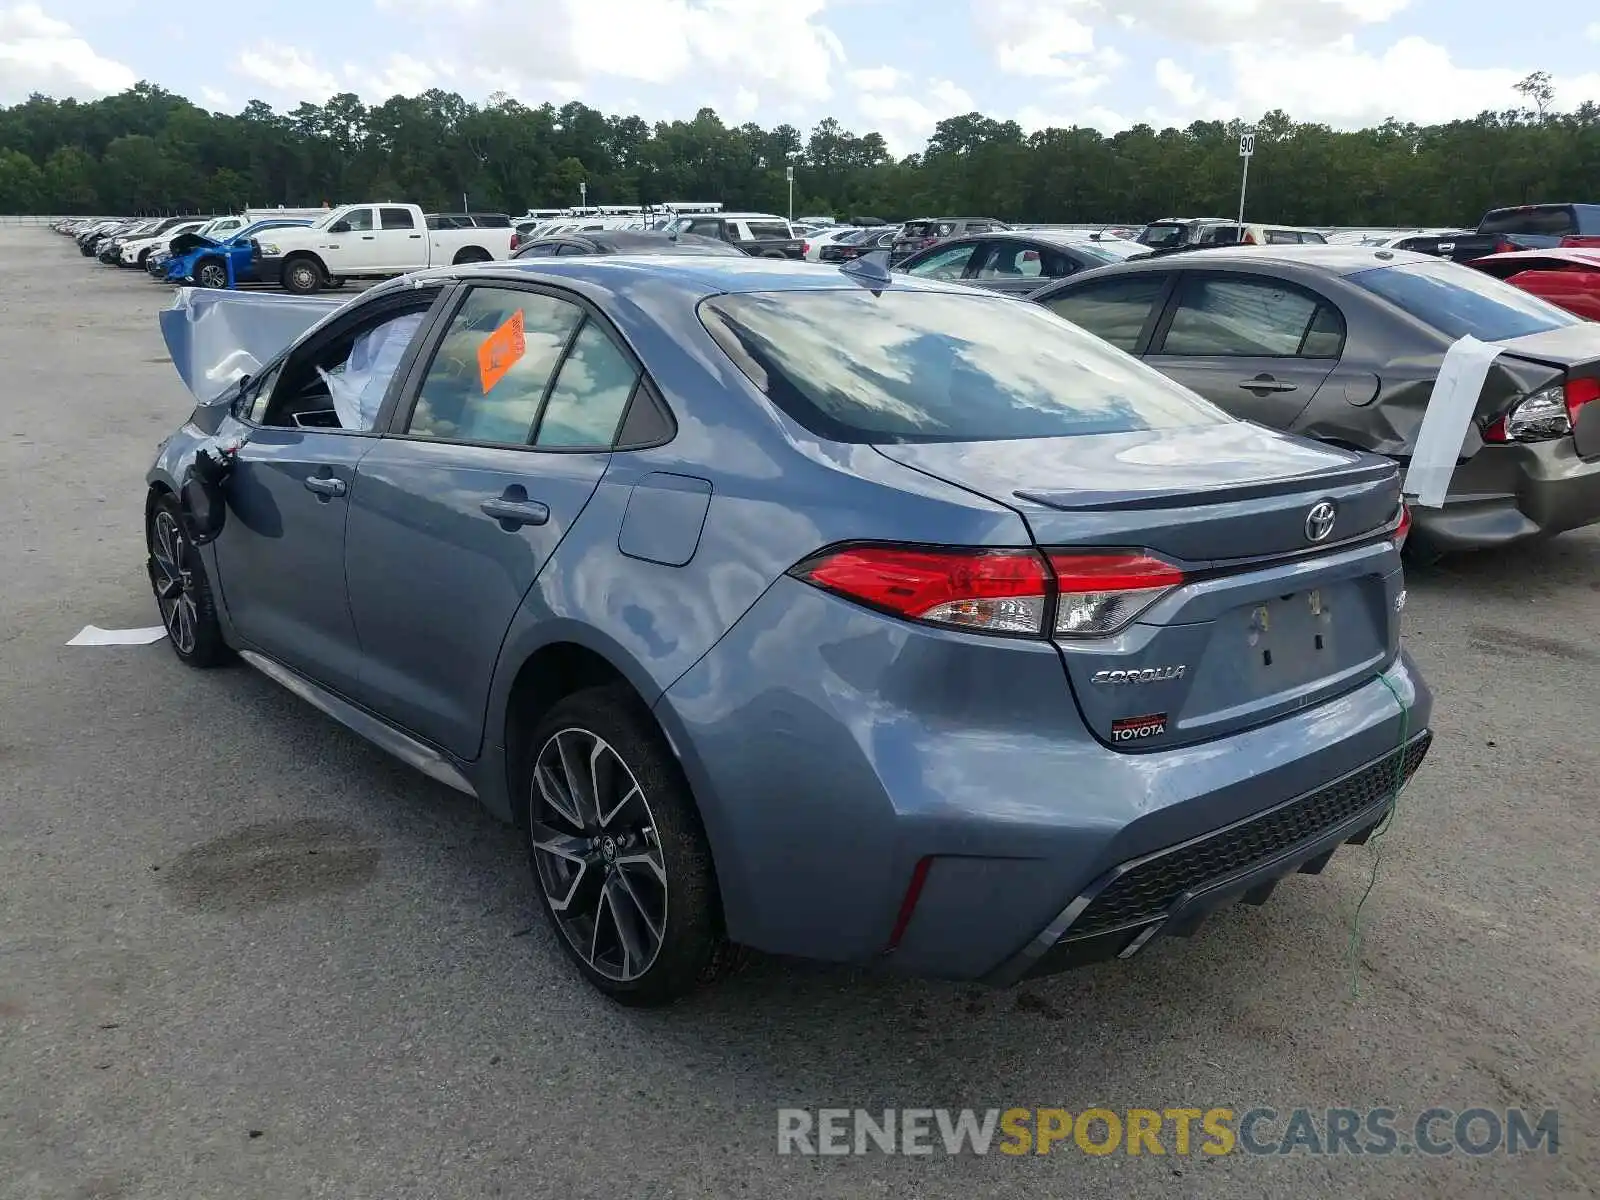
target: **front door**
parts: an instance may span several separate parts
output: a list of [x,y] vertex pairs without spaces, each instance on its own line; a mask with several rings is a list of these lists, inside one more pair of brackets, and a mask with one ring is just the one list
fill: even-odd
[[635,365],[600,322],[564,295],[499,283],[468,288],[427,361],[414,371],[387,434],[361,463],[352,497],[345,562],[352,612],[365,657],[360,695],[376,711],[460,758],[478,755],[489,686],[504,637],[529,589],[593,494],[609,462],[616,429],[639,378]]
[[1291,426],[1338,363],[1346,327],[1339,310],[1322,296],[1270,276],[1189,270],[1182,273],[1176,298],[1151,341],[1145,361],[1237,417],[1282,430]]
[[346,697],[357,694],[361,653],[349,607],[344,568],[346,524],[357,465],[377,443],[373,427],[391,378],[401,370],[410,341],[442,289],[433,287],[367,304],[320,330],[247,389],[236,412],[250,427],[225,486],[228,514],[214,547],[223,602],[239,635],[252,646]]
[[383,255],[380,244],[375,209],[363,206],[350,209],[335,225],[337,230],[330,228],[318,247],[322,252],[330,275],[339,276],[381,272]]

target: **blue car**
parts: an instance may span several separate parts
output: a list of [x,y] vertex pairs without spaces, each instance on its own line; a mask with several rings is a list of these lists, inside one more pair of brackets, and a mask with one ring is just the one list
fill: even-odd
[[157,263],[153,255],[149,268],[152,275],[167,282],[189,283],[208,288],[226,288],[229,280],[227,260],[231,260],[234,283],[256,282],[252,240],[261,232],[271,229],[312,224],[308,219],[270,218],[246,226],[223,243],[191,234],[173,239],[171,254]]
[[1002,985],[1096,959],[1128,956],[1234,898],[1260,902],[1285,875],[1318,872],[1340,845],[1369,837],[1429,748],[1432,697],[1400,642],[1407,512],[1393,462],[1244,423],[1050,311],[959,285],[890,274],[880,252],[847,267],[739,258],[584,256],[435,269],[383,283],[349,301],[187,290],[162,318],[169,349],[199,402],[147,474],[148,575],[175,654],[197,668],[241,659],[332,717],[522,830],[543,906],[575,968],[606,995],[630,1004],[668,1003],[726,970],[740,947]]

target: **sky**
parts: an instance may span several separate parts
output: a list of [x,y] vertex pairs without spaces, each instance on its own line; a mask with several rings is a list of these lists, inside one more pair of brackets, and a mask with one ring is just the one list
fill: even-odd
[[1600,6],[1547,0],[1530,22],[1491,0],[339,0],[260,0],[249,18],[220,17],[221,38],[204,32],[206,7],[139,0],[0,1],[0,105],[18,102],[33,92],[90,99],[147,79],[215,111],[236,112],[254,98],[284,109],[351,90],[370,103],[439,86],[477,101],[503,91],[530,105],[576,99],[602,111],[660,119],[686,118],[709,104],[730,123],[792,124],[805,131],[829,115],[857,134],[878,130],[898,155],[920,150],[939,119],[975,110],[1033,128],[1080,125],[1112,133],[1143,121],[1159,128],[1203,119],[1254,119],[1269,109],[1347,129],[1391,117],[1429,124],[1521,104],[1511,85],[1535,69],[1551,73],[1559,110],[1600,98]]

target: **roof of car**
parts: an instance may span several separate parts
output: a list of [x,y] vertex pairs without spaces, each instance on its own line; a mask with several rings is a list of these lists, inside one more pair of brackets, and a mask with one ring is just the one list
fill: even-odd
[[1408,251],[1378,247],[1331,244],[1304,244],[1258,246],[1231,246],[1190,250],[1171,255],[1135,258],[1099,271],[1166,270],[1182,267],[1209,269],[1268,264],[1308,268],[1336,275],[1344,275],[1363,270],[1412,262],[1435,263],[1443,261],[1437,257]]
[[[434,280],[489,277],[531,281],[546,281],[619,296],[647,287],[657,294],[663,289],[675,290],[691,302],[716,294],[781,291],[830,290],[864,286],[839,266],[788,259],[746,257],[632,255],[621,254],[502,260],[437,268],[399,278],[415,283]],[[965,292],[976,296],[993,295],[955,283],[921,279],[895,272],[888,282],[873,285],[898,291]]]
[[586,242],[609,248],[618,253],[626,253],[631,249],[644,253],[678,250],[688,253],[707,248],[728,252],[719,256],[739,255],[743,252],[723,241],[690,233],[685,233],[674,236],[663,231],[634,229],[600,229],[602,230],[569,231],[532,239],[527,245],[538,245],[549,242]]

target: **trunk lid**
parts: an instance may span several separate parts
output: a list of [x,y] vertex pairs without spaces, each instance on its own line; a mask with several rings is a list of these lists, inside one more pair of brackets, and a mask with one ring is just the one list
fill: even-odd
[[[879,445],[889,459],[1003,503],[1019,513],[1040,548],[1145,550],[1181,568],[1185,577],[1124,627],[1105,636],[1055,638],[1079,709],[1095,735],[1118,750],[1161,749],[1215,738],[1270,721],[1368,682],[1398,651],[1401,576],[1398,551],[1381,533],[1393,524],[1400,506],[1400,475],[1394,463],[1240,422],[1195,428],[1013,441]],[[1312,511],[1325,503],[1333,507],[1333,528],[1313,541]]]

